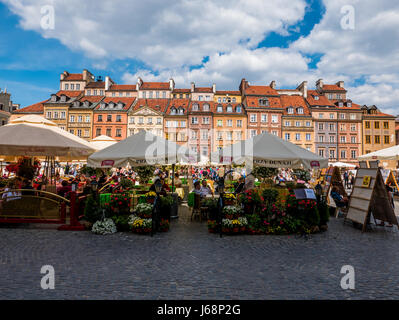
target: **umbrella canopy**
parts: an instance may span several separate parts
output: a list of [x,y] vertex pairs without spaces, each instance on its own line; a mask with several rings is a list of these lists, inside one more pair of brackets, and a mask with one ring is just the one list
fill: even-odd
[[91,155],[88,159],[88,165],[92,167],[101,167],[105,168],[114,167],[123,167],[129,164],[130,166],[159,165],[173,164],[184,161],[189,161],[191,155],[186,147],[180,146],[173,142],[145,131],[140,131],[140,132],[106,148]]
[[83,159],[95,151],[88,142],[64,130],[58,128],[56,124],[42,117],[35,115],[27,115],[12,121],[7,125],[0,127],[0,156],[48,156],[59,157],[65,159]]
[[110,137],[104,135],[100,135],[92,140],[93,141],[90,141],[91,146],[98,151],[106,148],[118,142],[114,139]]
[[354,168],[357,166],[355,165],[342,162],[335,162],[333,163],[329,163],[329,165],[338,167],[349,168]]
[[323,158],[305,149],[269,133],[263,133],[252,138],[226,147],[211,154],[211,160],[213,163],[230,164],[232,163],[237,164],[249,163],[253,161],[254,165],[277,168],[302,168],[309,169],[315,167],[328,167],[328,159]]
[[373,152],[363,155],[358,157],[358,160],[399,160],[399,145],[395,145],[395,146],[383,149]]

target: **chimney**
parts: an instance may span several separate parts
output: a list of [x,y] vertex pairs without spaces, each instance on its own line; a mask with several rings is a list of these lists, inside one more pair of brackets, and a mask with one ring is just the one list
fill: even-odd
[[320,90],[322,90],[323,86],[323,79],[318,79],[320,80],[317,80],[316,84],[316,88]]
[[344,88],[344,81],[339,81],[335,84],[341,88]]
[[64,80],[65,78],[69,73],[66,71],[64,71],[64,72],[60,74],[60,81]]
[[110,78],[111,77],[107,76],[105,78],[105,91],[109,90],[110,86]]
[[169,82],[170,90],[173,91],[175,87],[175,83],[172,77],[171,79],[170,77]]
[[212,89],[213,93],[216,93],[216,86],[215,82],[212,86]]
[[246,82],[246,80],[244,77],[241,81],[239,88],[240,91],[242,95],[245,95],[245,89],[248,88],[249,84],[247,80]]
[[193,82],[191,82],[191,92],[194,92],[195,90],[195,83]]
[[82,73],[83,79],[85,81],[90,80],[89,73],[87,69],[84,69]]
[[276,89],[276,81],[273,80],[270,84],[269,86],[273,89]]
[[301,92],[302,92],[303,97],[306,98],[307,98],[307,81],[303,81],[296,89]]

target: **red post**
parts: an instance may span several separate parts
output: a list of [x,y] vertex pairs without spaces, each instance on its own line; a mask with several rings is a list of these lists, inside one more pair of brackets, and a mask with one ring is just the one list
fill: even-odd
[[78,209],[76,203],[76,192],[71,190],[70,195],[70,224],[68,225],[63,225],[58,228],[58,230],[63,230],[76,231],[85,230],[84,226],[79,223],[77,217],[78,212],[77,211]]

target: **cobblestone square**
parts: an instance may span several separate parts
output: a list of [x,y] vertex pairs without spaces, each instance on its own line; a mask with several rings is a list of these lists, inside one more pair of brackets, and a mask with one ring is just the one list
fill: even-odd
[[[192,222],[184,216],[172,222],[170,232],[157,234],[153,237],[128,233],[121,233],[105,236],[94,235],[90,232],[59,232],[52,226],[19,226],[15,228],[0,227],[0,288],[0,299],[397,299],[399,295],[399,234],[396,228],[377,228],[367,233],[363,233],[343,223],[342,219],[331,218],[328,232],[313,235],[308,239],[297,236],[225,236],[221,238],[217,235],[208,233],[206,223]],[[55,290],[42,290],[40,284],[41,277],[40,270],[43,265],[52,265],[55,269]],[[343,265],[352,265],[355,269],[355,290],[343,290],[340,286],[341,277],[340,270]]]

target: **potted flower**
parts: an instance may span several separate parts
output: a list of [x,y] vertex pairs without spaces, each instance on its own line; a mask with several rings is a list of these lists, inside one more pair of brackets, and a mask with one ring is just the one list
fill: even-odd
[[256,206],[260,204],[262,200],[258,192],[254,189],[250,189],[240,194],[240,201],[244,206],[244,212],[247,214],[252,214]]
[[106,203],[106,206],[109,207],[112,212],[117,214],[128,213],[130,212],[130,195],[126,193],[115,193],[110,196],[110,201]]
[[208,223],[208,230],[210,233],[214,233],[216,232],[217,224],[216,220],[208,220],[207,225]]
[[160,223],[159,224],[159,231],[163,232],[167,232],[169,230],[170,226],[169,220],[165,219],[161,219]]
[[151,204],[147,203],[141,203],[136,206],[136,215],[139,217],[147,219],[152,217],[152,213],[153,207]]
[[149,192],[145,194],[145,195],[147,203],[152,204],[154,203],[156,195],[156,193],[152,191]]
[[240,212],[240,209],[234,206],[226,206],[223,208],[223,212],[226,219],[232,219],[237,218]]
[[234,205],[236,198],[236,196],[234,194],[230,193],[225,193],[223,196],[225,206],[226,205]]

